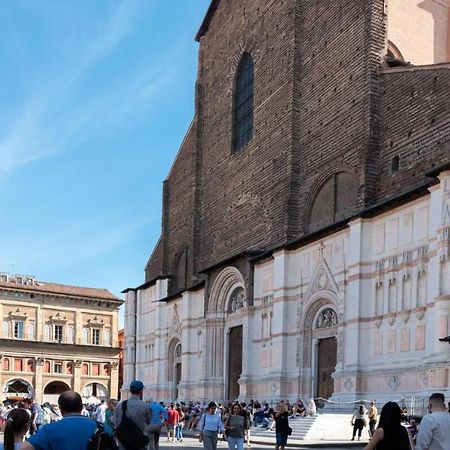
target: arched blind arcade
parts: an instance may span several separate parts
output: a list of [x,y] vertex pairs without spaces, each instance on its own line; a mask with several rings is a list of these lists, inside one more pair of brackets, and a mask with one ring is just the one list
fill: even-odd
[[244,53],[240,62],[237,74],[234,96],[233,139],[233,150],[236,152],[242,149],[253,137],[253,103],[254,77],[253,62],[249,53]]

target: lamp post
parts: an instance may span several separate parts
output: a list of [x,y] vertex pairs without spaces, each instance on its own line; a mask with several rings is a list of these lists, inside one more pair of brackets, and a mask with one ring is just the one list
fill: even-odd
[[447,337],[441,338],[440,337],[439,341],[444,342],[446,342],[450,344],[450,336],[445,336]]

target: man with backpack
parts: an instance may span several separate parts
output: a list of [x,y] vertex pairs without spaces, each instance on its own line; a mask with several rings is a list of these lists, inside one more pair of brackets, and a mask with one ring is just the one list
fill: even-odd
[[142,399],[144,386],[141,381],[135,380],[130,383],[130,389],[131,397],[127,400],[121,401],[116,407],[114,415],[114,422],[116,426],[116,437],[119,443],[119,450],[144,450],[149,441],[147,436],[144,434],[144,430],[151,420],[151,411],[147,404]]

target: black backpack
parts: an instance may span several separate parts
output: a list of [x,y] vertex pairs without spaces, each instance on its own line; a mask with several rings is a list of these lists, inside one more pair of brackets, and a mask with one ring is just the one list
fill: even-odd
[[113,438],[107,433],[100,428],[95,431],[95,433],[90,439],[88,445],[87,450],[117,450],[117,446]]
[[125,400],[122,404],[122,416],[120,424],[115,429],[116,436],[119,441],[123,447],[127,450],[139,450],[144,449],[149,442],[149,439],[143,432],[130,418],[126,417],[127,401]]

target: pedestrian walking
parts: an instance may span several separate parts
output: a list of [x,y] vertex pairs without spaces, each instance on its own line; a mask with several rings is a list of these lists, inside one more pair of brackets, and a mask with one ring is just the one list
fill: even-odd
[[114,417],[113,421],[116,426],[116,436],[119,443],[119,450],[127,450],[127,448],[132,448],[135,450],[144,450],[149,441],[145,431],[151,420],[151,411],[146,403],[142,400],[144,385],[140,380],[135,380],[130,383],[130,388],[131,397],[127,400],[121,401],[117,406],[114,413]]
[[289,416],[288,407],[285,403],[280,403],[277,407],[277,409],[274,415],[275,427],[276,437],[276,441],[275,450],[284,450],[287,443],[288,436],[293,432],[289,425]]
[[0,450],[20,450],[23,444],[24,438],[29,429],[29,414],[24,408],[18,408],[10,411],[6,420],[3,440],[3,444],[0,443]]
[[359,406],[359,407],[354,413],[352,417],[351,423],[353,427],[352,441],[356,440],[355,439],[356,434],[358,431],[358,442],[361,438],[362,431],[366,424],[365,422],[367,411],[363,404]]
[[177,442],[182,442],[183,440],[183,429],[185,418],[185,414],[181,405],[177,405],[178,418],[178,422],[175,429],[175,434]]
[[168,411],[161,405],[157,403],[152,399],[150,399],[150,405],[147,406],[151,412],[151,421],[149,425],[146,429],[146,433],[149,438],[149,450],[159,450],[159,443],[161,431],[162,426],[168,418]]
[[62,415],[62,419],[53,422],[43,427],[29,438],[28,442],[25,442],[20,450],[54,450],[58,449],[71,450],[86,450],[90,439],[96,431],[96,422],[81,415],[82,407],[82,400],[79,394],[73,391],[66,391],[59,396],[58,401],[59,408]]
[[402,417],[402,412],[398,404],[394,402],[388,402],[383,407],[381,413],[378,427],[365,450],[411,450],[412,448],[409,435],[405,427],[401,425]]
[[232,414],[228,416],[224,424],[225,432],[227,436],[228,448],[230,450],[238,449],[236,450],[243,450],[246,418],[243,414],[243,411],[240,405],[237,403],[232,406]]
[[172,402],[169,406],[168,411],[168,417],[166,422],[167,430],[167,441],[171,440],[173,443],[175,440],[175,427],[177,426],[179,419],[179,414],[175,407],[173,403]]
[[445,396],[441,393],[435,393],[430,396],[428,409],[430,414],[424,416],[420,424],[416,440],[416,450],[450,450],[450,415],[447,411],[445,405]]
[[221,415],[215,414],[217,406],[213,401],[209,403],[205,413],[202,416],[199,423],[199,429],[200,433],[199,437],[199,441],[203,443],[204,450],[217,450],[218,433],[224,433],[224,426],[220,416]]
[[371,438],[375,432],[375,428],[378,420],[378,409],[376,408],[375,401],[371,401],[371,404],[368,412],[369,422],[369,434]]

